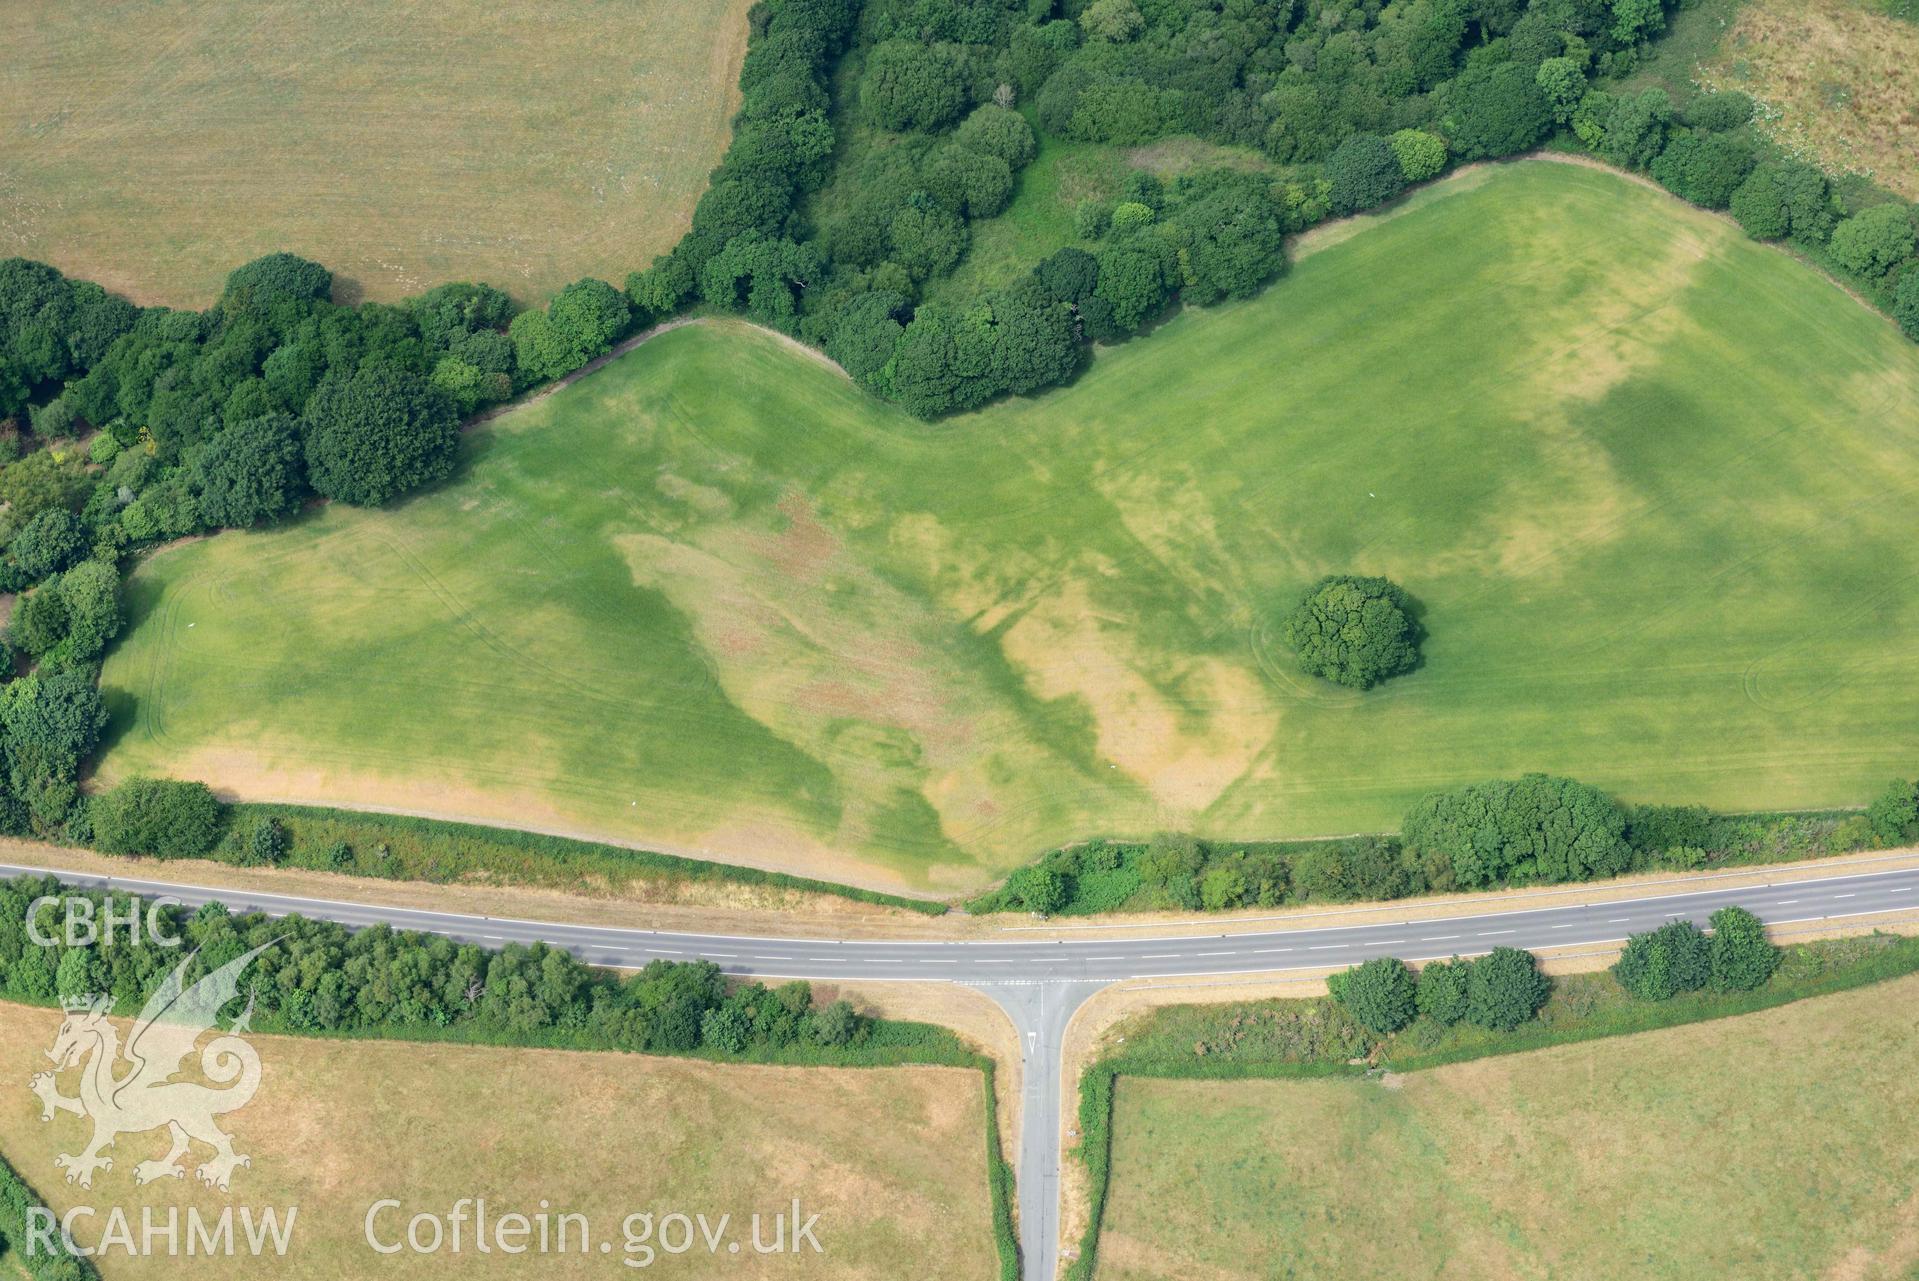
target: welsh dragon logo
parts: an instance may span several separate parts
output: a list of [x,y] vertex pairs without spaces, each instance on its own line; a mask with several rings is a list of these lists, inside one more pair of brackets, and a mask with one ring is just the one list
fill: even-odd
[[[196,954],[189,954],[152,995],[134,1022],[124,1049],[108,1016],[111,998],[93,997],[62,1001],[66,1016],[48,1056],[56,1068],[33,1076],[29,1085],[43,1104],[42,1122],[64,1111],[93,1120],[95,1133],[83,1153],[55,1157],[68,1182],[90,1189],[95,1171],[113,1169],[113,1159],[102,1154],[121,1136],[166,1128],[172,1146],[162,1159],[141,1161],[133,1169],[137,1185],[186,1174],[181,1161],[195,1141],[213,1148],[213,1157],[195,1169],[199,1181],[226,1192],[235,1168],[251,1164],[214,1119],[247,1106],[261,1082],[261,1062],[255,1049],[244,1039],[253,1010],[251,996],[245,1010],[224,1033],[215,1027],[219,1010],[237,995],[241,973],[270,943],[242,955],[187,987],[184,977]],[[214,1085],[172,1079],[184,1071],[203,1033],[217,1033],[199,1054],[199,1073]],[[78,1096],[68,1097],[59,1093],[58,1075],[79,1068]]]

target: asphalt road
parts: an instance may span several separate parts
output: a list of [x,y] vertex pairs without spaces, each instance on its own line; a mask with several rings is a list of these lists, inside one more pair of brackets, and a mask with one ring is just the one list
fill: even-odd
[[[730,974],[768,979],[948,981],[977,987],[992,996],[1012,1018],[1023,1047],[1021,1147],[1017,1164],[1026,1281],[1051,1281],[1057,1257],[1062,1041],[1073,1013],[1099,988],[1119,980],[1244,974],[1347,966],[1382,954],[1413,960],[1482,953],[1499,946],[1541,949],[1614,942],[1680,918],[1704,925],[1713,910],[1741,905],[1774,926],[1919,908],[1919,868],[1788,881],[1755,887],[1687,890],[1612,902],[1524,908],[1368,924],[1223,933],[1195,924],[1147,938],[1079,937],[1062,941],[844,941],[677,933],[462,915],[127,878],[58,873],[67,883],[112,887],[143,895],[166,894],[192,907],[216,898],[233,909],[326,918],[353,927],[381,924],[493,946],[544,941],[601,966],[637,967],[652,959],[711,960]],[[0,875],[45,870],[0,864]]]

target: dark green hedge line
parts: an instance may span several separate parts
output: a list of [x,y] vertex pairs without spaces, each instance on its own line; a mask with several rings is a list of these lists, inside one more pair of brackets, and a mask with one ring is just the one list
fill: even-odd
[[1903,845],[1919,839],[1919,785],[1899,779],[1866,809],[1716,814],[1700,806],[1628,805],[1591,786],[1542,774],[1431,793],[1414,805],[1399,834],[1297,842],[1228,842],[1167,833],[1149,842],[1099,840],[1057,849],[966,906],[973,912],[1023,911],[1070,917],[1120,911],[1226,911],[1255,906],[1383,901],[1426,894],[1574,882],[1655,870],[1691,871],[1752,866]]
[[982,1057],[986,1122],[987,1160],[992,1201],[993,1229],[1001,1281],[1021,1281],[1021,1256],[1013,1215],[1016,1187],[1014,1170],[1003,1154],[997,1122],[996,1067],[991,1059]]
[[[711,962],[653,962],[628,976],[586,966],[564,951],[539,944],[491,949],[434,935],[375,927],[357,931],[299,916],[233,915],[216,903],[196,910],[164,909],[168,930],[195,949],[188,982],[256,948],[266,948],[243,977],[243,992],[260,1030],[294,1034],[415,1039],[696,1055],[724,1060],[847,1064],[974,1060],[955,1037],[931,1026],[877,1021],[859,1015],[845,1000],[818,1005],[808,983],[730,983]],[[48,1006],[69,995],[107,994],[118,1013],[133,1014],[183,956],[181,950],[126,931],[84,946],[38,943],[28,934],[28,904],[47,894],[123,903],[127,896],[65,886],[49,875],[0,880],[0,998]]]
[[0,1273],[10,1264],[16,1264],[30,1281],[98,1281],[99,1275],[90,1260],[70,1254],[56,1232],[54,1253],[29,1252],[28,1217],[30,1210],[45,1207],[46,1203],[4,1158],[0,1156]]
[[1114,1097],[1120,1077],[1175,1079],[1298,1079],[1361,1074],[1373,1067],[1408,1071],[1741,1015],[1919,973],[1919,938],[1877,934],[1784,946],[1778,967],[1762,987],[1744,992],[1697,991],[1655,1003],[1632,998],[1607,972],[1555,978],[1553,994],[1536,1019],[1509,1031],[1495,1031],[1463,1022],[1444,1028],[1423,1017],[1392,1037],[1370,1038],[1330,997],[1161,1008],[1128,1033],[1126,1050],[1089,1065],[1081,1079],[1078,1147],[1073,1151],[1088,1173],[1091,1214],[1075,1260],[1066,1272],[1067,1281],[1088,1281],[1094,1275],[1099,1234],[1109,1190]]
[[[269,820],[281,822],[292,837],[287,863],[385,878],[452,882],[471,875],[501,876],[519,884],[576,885],[581,877],[599,878],[616,887],[637,878],[693,882],[725,882],[831,896],[933,916],[944,914],[946,904],[765,870],[510,829],[415,817],[293,805],[243,804],[233,806],[229,832],[219,848],[229,853],[241,847],[241,834]],[[345,845],[347,866],[339,867]]]
[[450,884],[481,882],[569,889],[600,888],[616,891],[638,882],[733,884],[836,897],[930,916],[947,911],[943,903],[815,880],[782,873],[512,829],[412,816],[284,804],[221,804],[202,783],[133,778],[88,801],[66,830],[68,838],[112,855],[213,859],[241,866],[290,866],[373,878]]

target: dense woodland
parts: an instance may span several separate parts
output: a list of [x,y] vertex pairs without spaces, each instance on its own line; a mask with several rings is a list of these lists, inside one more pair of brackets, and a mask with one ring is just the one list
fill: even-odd
[[[534,309],[485,284],[448,283],[402,304],[336,305],[326,268],[282,252],[238,268],[208,311],[142,308],[37,262],[0,261],[0,590],[16,594],[0,674],[0,830],[89,841],[94,825],[77,783],[108,722],[96,685],[100,656],[123,624],[120,571],[141,550],[184,536],[287,519],[313,497],[373,507],[446,479],[456,467],[461,419],[584,366],[629,332],[694,305],[739,312],[822,347],[865,388],[929,419],[1074,377],[1089,344],[1124,341],[1175,307],[1249,296],[1285,270],[1285,237],[1325,218],[1373,208],[1454,165],[1552,145],[1583,148],[1826,264],[1919,337],[1919,233],[1911,205],[1781,156],[1751,128],[1752,104],[1737,93],[1702,94],[1683,102],[1618,87],[1668,19],[1662,0],[1093,0],[768,0],[754,8],[732,141],[679,246],[617,287],[586,278]],[[1091,200],[1076,211],[1076,243],[1057,247],[1014,283],[962,301],[925,301],[926,290],[963,260],[974,227],[1017,197],[1020,171],[1048,140],[1137,143],[1186,134],[1262,156],[1261,167],[1202,168],[1171,183],[1134,171],[1115,200]],[[1343,675],[1363,684],[1388,672],[1368,666]]]

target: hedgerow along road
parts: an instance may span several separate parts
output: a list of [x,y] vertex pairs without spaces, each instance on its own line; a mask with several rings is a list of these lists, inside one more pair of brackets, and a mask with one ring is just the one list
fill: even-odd
[[53,872],[72,884],[144,894],[166,893],[191,908],[216,899],[232,909],[278,915],[295,913],[356,928],[378,925],[435,934],[484,946],[544,942],[598,966],[639,967],[654,959],[711,961],[732,976],[768,979],[931,981],[974,986],[994,999],[1014,1022],[1022,1048],[1021,1140],[1017,1163],[1023,1275],[1026,1281],[1052,1281],[1057,1258],[1064,1033],[1074,1013],[1102,988],[1118,981],[1339,968],[1383,955],[1418,960],[1484,953],[1498,946],[1539,949],[1610,943],[1679,919],[1704,926],[1713,911],[1736,904],[1773,926],[1878,915],[1919,907],[1919,868],[1846,874],[1744,887],[1689,889],[1617,901],[1454,914],[1357,926],[1293,927],[1232,934],[1194,922],[1148,937],[1099,937],[1020,942],[839,940],[695,934],[468,915],[0,864],[0,874]]

